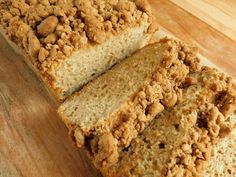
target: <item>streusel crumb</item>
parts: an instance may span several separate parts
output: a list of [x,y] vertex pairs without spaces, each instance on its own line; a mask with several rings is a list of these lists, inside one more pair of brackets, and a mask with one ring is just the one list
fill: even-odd
[[[191,78],[185,79],[189,87],[183,91],[183,101],[172,109],[166,110],[154,119],[148,127],[146,127],[142,134],[132,141],[131,145],[119,152],[119,161],[112,166],[104,166],[100,168],[105,176],[119,177],[128,176],[165,176],[169,177],[180,176],[202,176],[207,169],[208,165],[214,145],[223,138],[228,137],[235,126],[228,118],[236,109],[236,86],[229,77],[215,70],[204,66],[201,71],[192,75]],[[187,86],[183,84],[184,89]]]
[[38,67],[43,73],[50,69],[52,65],[70,55],[81,48],[91,45],[104,42],[112,36],[118,34],[128,28],[136,26],[146,22],[152,23],[151,8],[146,0],[73,0],[16,0],[2,0],[0,3],[0,24],[7,33],[10,39],[23,49],[24,52],[32,58],[32,63]]
[[[195,48],[186,45],[182,42],[165,38],[160,41],[159,45],[163,45],[163,53],[164,55],[159,64],[156,64],[155,68],[143,82],[143,85],[136,90],[119,109],[120,110],[114,113],[104,121],[99,121],[84,131],[80,131],[80,126],[76,130],[74,126],[71,132],[78,147],[85,145],[91,157],[98,168],[101,166],[109,166],[115,163],[119,160],[118,151],[129,146],[133,138],[137,137],[138,134],[141,133],[154,117],[165,109],[169,109],[182,101],[182,88],[187,87],[187,83],[194,84],[194,79],[190,78],[190,74],[200,70],[199,60],[196,56],[196,52]],[[116,143],[111,143],[108,147],[114,150],[109,153],[101,148],[99,144],[103,144],[105,138],[109,137],[110,142],[118,142]],[[179,57],[179,52],[183,51],[185,50],[185,56]],[[153,48],[158,47],[158,43],[152,46]],[[146,61],[152,63],[151,59]],[[147,58],[148,54],[146,54]]]

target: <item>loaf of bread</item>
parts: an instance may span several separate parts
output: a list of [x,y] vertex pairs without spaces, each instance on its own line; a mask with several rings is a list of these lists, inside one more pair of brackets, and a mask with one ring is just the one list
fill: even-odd
[[[88,148],[97,146],[97,149],[90,149],[90,156],[96,160],[97,166],[108,163],[116,163],[118,156],[118,152],[120,148],[128,147],[132,139],[138,135],[145,127],[155,116],[166,108],[170,108],[180,101],[182,93],[182,86],[189,80],[188,75],[199,70],[199,60],[196,56],[196,52],[195,48],[186,45],[179,41],[168,39],[164,39],[159,42],[148,46],[144,48],[114,67],[103,75],[95,79],[87,85],[79,92],[69,98],[59,107],[58,112],[69,129],[71,135],[79,148],[84,145]],[[107,153],[107,148],[112,150]]]
[[156,29],[155,21],[153,19],[150,6],[146,0],[113,0],[109,1],[105,0],[63,0],[53,1],[45,0],[41,1],[37,0],[0,0],[0,30],[7,38],[8,42],[12,44],[17,51],[25,56],[26,60],[39,74],[50,88],[56,97],[60,100],[62,100],[91,80],[108,69],[113,65],[131,54],[148,43],[151,36]]
[[[188,84],[183,90],[183,94],[181,102],[169,110],[168,109],[159,114],[141,134],[131,142],[131,145],[119,152],[119,160],[115,165],[106,164],[100,167],[104,177],[135,177],[139,176],[146,177],[154,177],[165,176],[169,177],[180,176],[188,177],[197,176],[235,176],[235,141],[230,138],[235,127],[235,121],[229,118],[236,108],[236,86],[232,81],[232,79],[214,69],[203,67],[200,72],[190,75]],[[107,153],[111,151],[108,145]]]

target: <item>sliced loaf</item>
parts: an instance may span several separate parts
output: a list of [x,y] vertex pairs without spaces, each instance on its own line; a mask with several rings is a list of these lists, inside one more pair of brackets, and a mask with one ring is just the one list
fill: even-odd
[[[69,129],[71,135],[79,148],[84,145],[89,148],[92,144],[99,147],[96,150],[90,149],[91,158],[95,158],[98,164],[114,163],[117,161],[119,148],[128,147],[132,139],[140,132],[144,129],[146,124],[150,121],[159,113],[165,109],[173,106],[181,100],[182,91],[181,87],[188,82],[188,74],[196,72],[199,68],[199,61],[197,57],[195,48],[186,45],[179,41],[164,39],[159,42],[148,46],[144,48],[114,67],[106,73],[91,82],[80,91],[69,98],[59,107],[58,112]],[[112,148],[111,152],[105,154],[107,148]],[[111,140],[108,145],[107,139]]]
[[68,0],[48,1],[2,0],[0,3],[0,30],[7,38],[8,42],[14,45],[17,52],[25,55],[26,61],[32,65],[36,72],[38,72],[57,98],[62,100],[91,80],[108,69],[113,65],[131,54],[148,43],[151,36],[156,29],[156,25],[151,12],[151,7],[146,0],[119,0],[115,1],[99,0]]
[[[171,177],[178,176],[190,177],[195,176],[215,176],[218,174],[229,176],[235,174],[235,148],[230,139],[230,133],[235,127],[235,122],[228,118],[236,110],[236,86],[232,81],[232,79],[219,72],[214,69],[203,67],[201,71],[190,76],[192,81],[190,86],[183,90],[183,100],[173,108],[164,111],[152,121],[148,127],[137,138],[133,140],[130,146],[119,153],[119,161],[114,165],[104,165],[100,167],[104,177],[133,177],[140,176],[144,177],[163,176]],[[221,158],[222,162],[215,162]],[[107,149],[107,152],[112,151]],[[94,160],[96,165],[96,158]],[[231,144],[228,148],[227,145]]]

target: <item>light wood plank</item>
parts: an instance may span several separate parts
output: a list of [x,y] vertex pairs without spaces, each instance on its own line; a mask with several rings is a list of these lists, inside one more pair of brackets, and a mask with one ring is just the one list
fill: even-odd
[[172,2],[176,4],[185,10],[194,15],[222,33],[226,35],[232,39],[236,41],[236,1],[234,0],[228,0],[224,1],[218,0],[169,0]]

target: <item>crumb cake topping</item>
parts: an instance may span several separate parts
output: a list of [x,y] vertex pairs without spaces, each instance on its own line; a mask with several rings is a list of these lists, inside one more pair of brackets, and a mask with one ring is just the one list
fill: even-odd
[[166,110],[156,117],[138,138],[134,139],[129,147],[122,150],[117,156],[119,156],[119,162],[112,166],[108,164],[101,168],[104,175],[108,177],[110,176],[115,177],[148,176],[165,176],[169,177],[180,176],[201,176],[207,168],[211,156],[212,148],[220,139],[228,136],[231,132],[235,125],[230,122],[228,118],[236,109],[236,87],[231,78],[210,68],[204,67],[200,73],[192,76],[194,82],[191,82],[192,86],[183,93],[183,101],[172,109]]
[[[101,43],[112,36],[118,34],[128,28],[139,25],[144,22],[152,23],[151,7],[146,0],[39,0],[2,0],[0,3],[0,24],[6,31],[9,38],[24,50],[24,52],[32,58],[32,63],[34,64],[43,72],[47,71],[52,65],[52,64],[69,56],[75,51],[86,46]],[[155,30],[155,28],[151,25],[149,30]]]
[[[182,84],[186,87],[197,82],[194,78],[189,77],[189,74],[200,70],[199,60],[196,55],[197,51],[194,47],[186,45],[182,42],[165,38],[158,43],[152,45],[148,48],[153,48],[158,47],[163,49],[163,55],[159,60],[155,58],[156,52],[161,50],[153,51],[154,55],[151,55],[153,59],[160,62],[153,63],[150,58],[147,51],[146,57],[144,61],[152,63],[155,67],[146,77],[143,81],[143,83],[140,88],[137,88],[134,93],[130,94],[126,101],[121,105],[119,109],[105,117],[91,123],[86,122],[84,127],[83,125],[86,117],[83,117],[83,121],[75,122],[65,121],[69,128],[71,135],[78,147],[86,146],[97,167],[109,164],[113,164],[117,162],[119,157],[118,152],[120,149],[128,147],[132,139],[136,137],[148,124],[156,115],[166,109],[170,108],[182,101]],[[137,64],[141,66],[139,60],[134,60]],[[79,105],[74,109],[82,109]],[[107,137],[110,141],[106,140]]]

